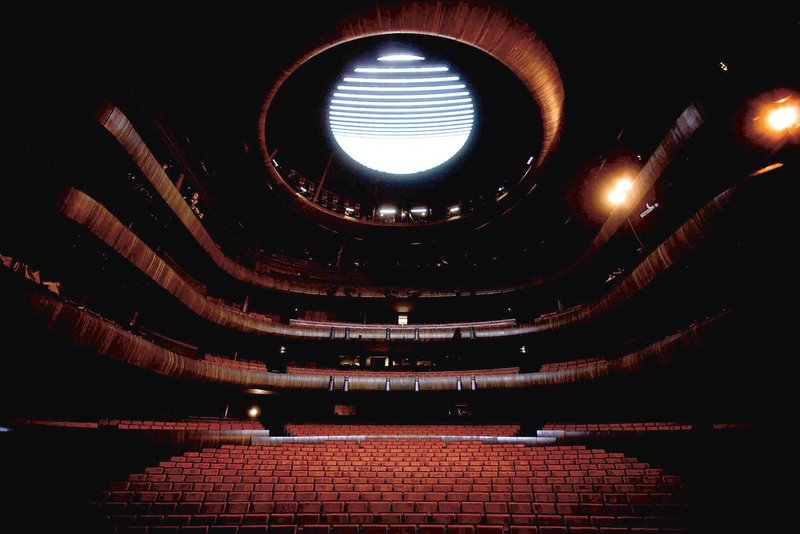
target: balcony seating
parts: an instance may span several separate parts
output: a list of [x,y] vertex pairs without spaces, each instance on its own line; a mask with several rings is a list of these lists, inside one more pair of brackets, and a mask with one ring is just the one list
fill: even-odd
[[31,426],[44,426],[53,427],[76,428],[84,428],[97,429],[99,426],[98,422],[83,422],[73,421],[51,420],[29,419],[24,419],[20,420],[11,421],[11,424]]
[[512,318],[495,320],[455,323],[420,324],[403,326],[392,324],[370,323],[371,324],[328,321],[320,321],[304,319],[290,319],[289,325],[308,328],[319,328],[327,330],[331,328],[344,329],[344,328],[385,330],[387,328],[394,330],[413,329],[418,328],[421,330],[453,330],[456,328],[468,329],[472,327],[485,329],[490,328],[511,328],[516,326],[517,322]]
[[13,424],[22,425],[97,429],[103,427],[115,427],[122,430],[195,430],[199,431],[210,430],[264,430],[263,426],[259,421],[249,420],[223,419],[204,417],[199,417],[182,420],[167,421],[119,419],[101,419],[97,421],[81,422],[71,421],[33,419],[24,419],[12,421]]
[[685,423],[667,422],[639,422],[637,423],[597,423],[575,424],[561,424],[551,423],[544,425],[542,431],[547,432],[551,431],[558,432],[639,432],[692,430],[693,425]]
[[517,425],[349,425],[327,424],[290,424],[285,425],[286,433],[291,436],[366,436],[375,435],[388,436],[392,435],[399,436],[502,436],[507,437],[516,436],[521,428]]
[[547,372],[567,370],[575,369],[595,364],[606,362],[605,358],[586,358],[588,359],[573,360],[561,362],[547,363],[542,365],[540,371],[543,372]]
[[235,360],[209,354],[205,354],[204,359],[206,362],[233,368],[258,371],[267,371],[266,363],[250,360],[245,360],[243,359]]
[[289,326],[293,328],[307,336],[329,336],[333,338],[350,338],[411,340],[434,339],[451,339],[459,336],[464,338],[499,335],[506,335],[518,327],[516,319],[511,318],[470,322],[403,325],[380,323],[373,323],[369,324],[301,319],[290,319]]
[[193,419],[170,421],[165,421],[118,419],[101,419],[98,423],[102,426],[114,426],[123,430],[195,430],[199,431],[210,430],[264,430],[263,426],[260,422],[251,420],[218,419],[214,418],[193,418]]
[[[519,373],[519,367],[490,369],[456,370],[430,371],[425,370],[413,371],[401,370],[395,371],[388,367],[386,371],[381,370],[341,369],[309,368],[295,367],[287,367],[286,372],[290,374],[342,376],[355,377],[361,377],[365,376],[372,377],[413,377],[423,375],[427,377],[456,377],[460,376],[463,378],[486,376],[513,375]],[[468,383],[463,386],[467,387]]]
[[[343,329],[275,324],[260,315],[248,314],[210,300],[182,278],[147,245],[99,203],[79,190],[67,187],[60,201],[58,209],[61,214],[81,225],[124,257],[189,309],[203,318],[218,325],[248,333],[310,338],[383,340],[388,341],[445,341],[459,336],[461,326],[447,328],[443,325],[401,326],[374,328],[370,325],[350,326]],[[495,337],[529,335],[589,322],[626,302],[631,296],[644,289],[708,237],[708,233],[702,230],[712,221],[724,215],[734,192],[740,189],[740,185],[735,185],[716,197],[697,212],[654,250],[618,284],[598,300],[588,304],[576,306],[550,316],[541,316],[536,319],[511,326],[469,327],[468,337]]]
[[112,484],[98,498],[98,510],[116,532],[169,532],[238,533],[265,532],[344,534],[399,534],[492,533],[528,534],[685,532],[686,500],[680,478],[620,453],[577,446],[531,446],[468,441],[404,440],[333,441],[257,446],[226,446],[178,455]]

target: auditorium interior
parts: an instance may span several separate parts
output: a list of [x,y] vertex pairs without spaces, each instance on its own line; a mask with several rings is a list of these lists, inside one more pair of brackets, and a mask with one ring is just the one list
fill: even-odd
[[788,3],[437,1],[390,0],[388,1],[21,3],[5,7],[6,173],[0,196],[0,288],[4,311],[0,373],[0,530],[7,532],[378,534],[564,534],[758,532],[793,530],[793,419],[798,290],[796,198],[800,198],[800,90],[798,12]]

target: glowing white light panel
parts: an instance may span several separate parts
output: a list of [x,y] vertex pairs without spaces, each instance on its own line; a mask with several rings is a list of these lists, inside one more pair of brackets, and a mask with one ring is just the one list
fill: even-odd
[[474,112],[472,96],[458,75],[447,66],[428,60],[418,54],[396,53],[377,57],[378,63],[357,66],[341,80],[329,103],[329,123],[333,137],[345,153],[360,164],[377,171],[400,175],[419,173],[441,165],[458,153],[468,140],[474,124]]

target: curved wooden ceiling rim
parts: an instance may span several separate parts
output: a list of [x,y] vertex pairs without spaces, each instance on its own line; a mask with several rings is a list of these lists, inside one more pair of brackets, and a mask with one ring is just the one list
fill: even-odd
[[437,2],[425,3],[403,2],[398,5],[387,6],[378,4],[370,9],[346,16],[336,27],[333,32],[282,72],[266,95],[258,120],[258,137],[261,154],[272,184],[290,197],[295,208],[307,214],[317,213],[352,228],[364,225],[393,227],[410,225],[393,225],[348,219],[323,209],[297,193],[284,181],[272,162],[271,151],[266,142],[266,129],[270,107],[277,93],[289,77],[306,62],[333,47],[362,38],[389,34],[406,33],[434,36],[454,40],[481,50],[503,64],[516,75],[530,93],[540,110],[543,133],[541,145],[536,152],[538,156],[532,170],[539,168],[555,146],[561,129],[564,103],[564,89],[556,63],[545,44],[526,23],[502,7],[489,2]]

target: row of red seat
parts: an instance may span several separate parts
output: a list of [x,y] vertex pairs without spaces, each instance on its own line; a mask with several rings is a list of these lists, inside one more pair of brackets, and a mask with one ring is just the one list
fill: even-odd
[[575,369],[598,363],[605,362],[605,358],[589,358],[585,359],[575,360],[560,362],[542,364],[540,371],[543,372],[550,372]]
[[194,419],[171,421],[137,420],[122,420],[112,419],[99,421],[100,425],[109,426],[115,426],[120,429],[137,430],[263,430],[264,428],[260,422],[253,420],[219,419],[212,418],[205,418],[201,419]]
[[24,419],[13,422],[16,424],[38,426],[48,426],[74,428],[91,428],[95,429],[99,426],[97,422],[83,422],[73,421],[51,420],[44,420]]
[[520,429],[519,425],[348,425],[326,424],[290,424],[285,425],[286,434],[293,436],[354,436],[385,435],[412,436],[416,435],[429,436],[516,436]]
[[543,430],[578,431],[605,431],[609,432],[618,431],[653,431],[676,430],[692,430],[692,424],[669,422],[639,422],[637,423],[593,423],[579,424],[551,423],[544,425]]
[[287,367],[286,372],[290,374],[320,375],[333,376],[350,376],[393,377],[413,377],[422,375],[427,376],[450,376],[454,377],[461,376],[463,380],[472,377],[506,375],[519,373],[519,368],[515,367],[488,369],[454,370],[430,371],[425,370],[411,371],[399,370],[395,371],[388,368],[385,371],[353,369],[333,369],[317,368]]
[[149,529],[145,526],[128,526],[115,529],[120,533],[158,533],[239,534],[261,533],[280,534],[437,534],[573,534],[655,534],[659,533],[670,534],[678,534],[687,532],[685,528],[664,528],[638,527],[626,528],[613,527],[547,526],[543,527],[515,525],[505,528],[501,525],[444,525],[428,524],[424,525],[402,524],[368,524],[298,525],[272,524],[268,527],[256,525],[226,525],[207,526],[197,525],[179,526],[156,526]]
[[111,485],[98,502],[111,527],[154,529],[169,526],[188,530],[195,526],[208,532],[273,532],[292,531],[349,533],[394,532],[515,532],[558,533],[579,532],[676,532],[684,529],[685,501],[681,480],[621,454],[577,446],[531,447],[516,443],[446,442],[442,440],[369,440],[362,442],[331,440],[318,443],[288,443],[266,446],[227,446],[179,455]]
[[348,328],[371,329],[377,329],[382,330],[388,328],[396,329],[401,328],[412,329],[417,328],[429,330],[438,329],[452,330],[456,328],[466,329],[471,327],[490,328],[494,327],[501,328],[508,328],[516,326],[516,319],[510,318],[503,319],[456,323],[438,323],[407,325],[372,323],[354,323],[330,321],[320,321],[304,319],[290,319],[289,324],[293,326],[316,328],[334,328],[341,329]]
[[112,426],[121,429],[158,430],[232,430],[240,429],[245,430],[264,430],[263,426],[259,421],[207,418],[201,419],[195,419],[172,421],[123,420],[115,419],[101,419],[96,422],[86,422],[55,420],[24,419],[12,422],[16,424],[38,426],[46,426],[76,428],[95,428]]
[[266,363],[262,362],[250,360],[235,360],[210,354],[205,354],[204,360],[214,364],[228,367],[251,370],[262,371],[267,371]]

